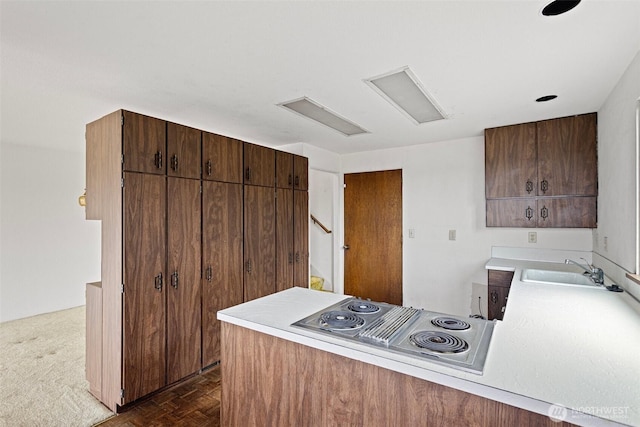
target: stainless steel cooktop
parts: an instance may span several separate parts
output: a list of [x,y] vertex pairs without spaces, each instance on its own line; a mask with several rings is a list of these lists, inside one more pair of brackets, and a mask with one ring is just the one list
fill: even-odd
[[482,374],[495,322],[474,318],[465,318],[378,302],[349,297],[320,311],[293,323],[292,326],[304,328],[343,339],[359,342],[369,346],[384,348],[392,352],[412,356],[477,374]]

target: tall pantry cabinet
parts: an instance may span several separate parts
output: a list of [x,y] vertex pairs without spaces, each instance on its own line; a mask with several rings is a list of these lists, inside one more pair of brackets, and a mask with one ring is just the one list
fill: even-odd
[[[275,150],[123,110],[119,110],[87,125],[87,193],[86,218],[102,221],[101,283],[93,283],[87,298],[97,298],[88,307],[97,307],[98,315],[88,312],[87,331],[99,345],[87,346],[87,375],[92,393],[113,411],[138,399],[183,379],[220,360],[220,326],[215,314],[219,310],[275,291],[276,269]],[[289,287],[295,282],[292,276],[286,279]],[[297,239],[308,246],[306,235]],[[308,205],[300,209],[308,218]],[[261,159],[254,166],[252,158]]]

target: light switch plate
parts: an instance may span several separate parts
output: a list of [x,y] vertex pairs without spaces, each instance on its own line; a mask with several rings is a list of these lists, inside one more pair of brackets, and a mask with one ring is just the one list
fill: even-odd
[[528,242],[531,243],[537,243],[537,232],[529,232],[528,235]]
[[453,240],[452,241],[456,240],[456,231],[455,229],[453,230],[449,230],[449,240]]

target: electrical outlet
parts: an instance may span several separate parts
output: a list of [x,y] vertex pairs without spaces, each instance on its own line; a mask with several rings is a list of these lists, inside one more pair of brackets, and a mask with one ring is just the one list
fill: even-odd
[[608,237],[606,236],[604,236],[603,243],[604,241],[603,245],[604,247],[604,251],[608,251]]
[[449,230],[449,240],[454,241],[456,240],[456,231],[455,229],[453,230]]
[[528,235],[528,242],[531,243],[537,243],[537,232],[529,232]]
[[411,228],[409,230],[409,238],[415,238],[415,229]]

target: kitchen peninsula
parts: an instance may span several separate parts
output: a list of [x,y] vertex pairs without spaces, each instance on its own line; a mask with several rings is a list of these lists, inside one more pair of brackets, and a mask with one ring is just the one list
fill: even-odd
[[222,323],[222,425],[261,423],[273,425],[427,425],[562,425],[554,421],[563,420],[571,424],[591,426],[627,425],[640,426],[640,366],[637,362],[640,349],[639,303],[626,293],[613,293],[605,290],[521,282],[521,265],[502,263],[496,267],[515,271],[505,319],[496,324],[482,375],[468,372],[353,342],[290,326],[295,322],[341,300],[347,296],[298,288],[291,289],[221,311],[217,314]]

